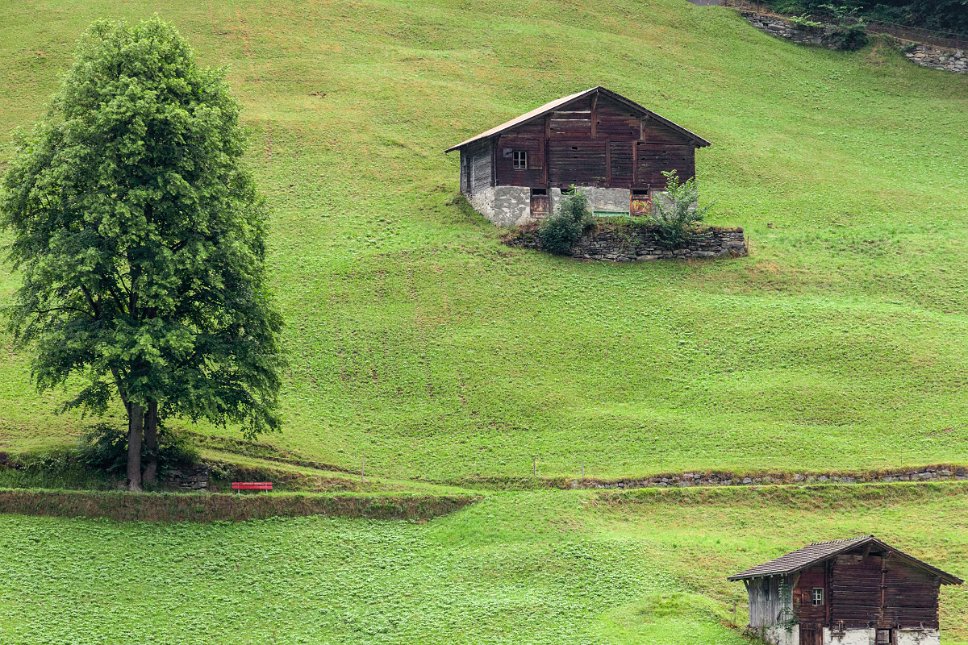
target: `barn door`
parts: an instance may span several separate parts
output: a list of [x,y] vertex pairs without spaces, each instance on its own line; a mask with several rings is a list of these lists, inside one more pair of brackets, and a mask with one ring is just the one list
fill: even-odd
[[799,645],[823,645],[823,630],[821,625],[813,624],[800,624],[800,634]]
[[530,203],[531,215],[532,219],[544,219],[549,215],[550,207],[549,197],[547,193],[547,189],[531,189]]

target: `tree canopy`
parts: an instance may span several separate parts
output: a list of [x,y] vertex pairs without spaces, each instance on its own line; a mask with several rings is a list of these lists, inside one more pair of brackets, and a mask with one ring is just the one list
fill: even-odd
[[22,276],[10,320],[19,346],[33,348],[33,375],[40,389],[79,386],[66,406],[102,413],[117,395],[128,412],[128,480],[133,490],[141,487],[142,432],[148,461],[143,476],[151,481],[159,424],[172,414],[222,424],[239,422],[250,435],[280,426],[276,412],[281,360],[278,337],[283,321],[272,305],[265,277],[266,208],[243,164],[244,136],[239,124],[239,104],[231,97],[222,71],[198,67],[190,47],[172,26],[157,18],[134,25],[96,21],[80,39],[74,62],[43,119],[23,138],[3,180],[0,209],[3,224],[14,233],[8,256]]

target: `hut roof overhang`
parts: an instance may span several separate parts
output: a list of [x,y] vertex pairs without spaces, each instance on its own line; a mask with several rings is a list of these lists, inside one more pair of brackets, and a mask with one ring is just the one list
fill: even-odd
[[915,567],[928,571],[939,578],[943,584],[962,584],[962,580],[955,576],[930,565],[885,543],[872,535],[853,538],[814,543],[770,561],[729,577],[728,581],[735,581],[774,576],[784,576],[793,574],[838,555],[868,545],[890,553],[892,557],[900,559]]
[[635,112],[653,119],[679,132],[694,142],[697,147],[705,147],[711,145],[707,140],[681,126],[614,92],[600,86],[592,88],[554,100],[506,122],[492,128],[447,149],[447,153],[464,147],[470,144],[499,135],[511,129],[542,117],[548,113],[557,110],[583,98],[597,93],[612,99],[624,105]]

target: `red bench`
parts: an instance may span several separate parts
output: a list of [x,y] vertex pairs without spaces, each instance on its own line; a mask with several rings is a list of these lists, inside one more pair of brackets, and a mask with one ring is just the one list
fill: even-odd
[[239,491],[247,490],[262,491],[271,491],[274,485],[270,482],[232,482],[231,485],[232,490]]

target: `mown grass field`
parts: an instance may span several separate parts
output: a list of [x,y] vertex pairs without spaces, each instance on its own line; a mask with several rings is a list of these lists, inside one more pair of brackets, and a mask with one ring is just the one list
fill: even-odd
[[[536,455],[542,473],[607,477],[708,468],[858,468],[968,461],[968,235],[968,78],[915,67],[881,43],[854,55],[803,48],[759,34],[728,9],[695,7],[681,0],[559,2],[362,0],[353,2],[4,3],[0,41],[0,164],[12,153],[12,130],[38,118],[79,33],[98,16],[136,19],[156,12],[178,25],[206,65],[225,65],[253,135],[249,158],[273,211],[270,260],[275,291],[286,321],[285,431],[265,440],[326,462],[356,468],[363,455],[375,475],[444,479],[467,475],[526,475]],[[597,84],[616,90],[703,135],[715,144],[697,155],[703,199],[718,203],[714,223],[745,226],[752,244],[752,257],[736,261],[622,266],[566,261],[501,246],[495,228],[451,203],[457,190],[457,158],[441,153],[446,146],[558,95]],[[87,421],[53,414],[63,395],[34,395],[25,354],[13,353],[8,348],[0,362],[0,448],[16,451],[63,443]],[[3,274],[0,299],[10,295],[17,277]]]
[[[725,576],[812,540],[877,531],[880,536],[961,576],[968,576],[968,483],[939,485],[830,486],[795,492],[778,488],[668,491],[602,497],[590,492],[506,493],[489,497],[477,505],[426,524],[321,518],[254,521],[236,524],[147,524],[0,516],[3,583],[0,587],[0,630],[6,642],[132,642],[425,642],[644,643],[652,645],[741,645],[748,642],[726,624],[745,617],[742,584],[725,582]],[[963,587],[943,589],[942,620],[946,643],[968,643],[968,594]]]

